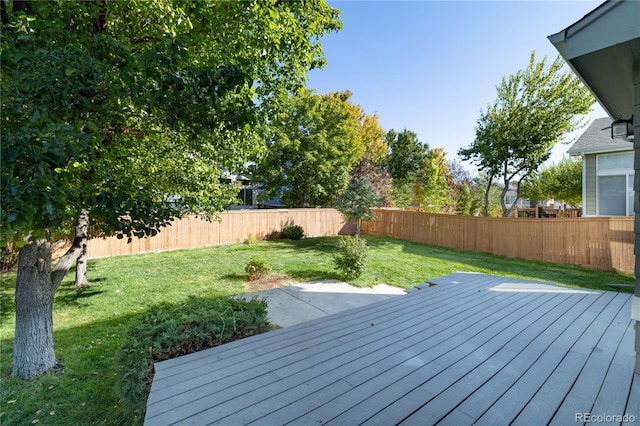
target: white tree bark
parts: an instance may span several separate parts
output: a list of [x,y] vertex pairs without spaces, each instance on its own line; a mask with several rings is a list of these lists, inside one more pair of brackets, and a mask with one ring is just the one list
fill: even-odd
[[88,285],[87,274],[87,252],[88,232],[89,218],[87,210],[83,210],[77,224],[75,231],[75,237],[80,239],[79,243],[81,252],[76,262],[76,266],[75,285],[77,289]]

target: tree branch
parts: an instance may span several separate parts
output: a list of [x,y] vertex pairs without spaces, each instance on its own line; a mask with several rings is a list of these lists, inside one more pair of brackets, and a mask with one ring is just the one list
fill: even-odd
[[56,292],[62,280],[71,267],[75,264],[77,260],[83,253],[83,245],[87,238],[88,234],[88,211],[83,209],[78,220],[78,226],[76,227],[74,240],[71,246],[68,250],[57,262],[55,267],[51,273],[51,284],[53,292]]

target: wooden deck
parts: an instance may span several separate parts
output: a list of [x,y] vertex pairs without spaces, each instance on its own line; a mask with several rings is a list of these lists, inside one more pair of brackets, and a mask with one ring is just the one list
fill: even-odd
[[192,425],[217,424],[238,425],[252,423],[268,425],[297,424],[454,425],[551,424],[572,425],[600,419],[606,424],[640,424],[640,376],[633,373],[634,359],[632,322],[630,318],[630,294],[576,291],[555,286],[481,274],[458,273],[432,280],[402,296],[156,364],[156,373],[148,403],[145,425],[188,424]]

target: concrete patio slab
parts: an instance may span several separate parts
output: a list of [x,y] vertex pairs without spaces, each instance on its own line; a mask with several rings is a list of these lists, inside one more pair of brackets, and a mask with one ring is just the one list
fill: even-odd
[[268,318],[272,323],[281,327],[287,327],[328,315],[363,306],[390,298],[407,294],[405,290],[384,284],[380,284],[370,288],[355,287],[343,282],[332,280],[320,280],[257,292],[245,294],[240,297],[248,299],[258,298],[266,300],[268,305]]

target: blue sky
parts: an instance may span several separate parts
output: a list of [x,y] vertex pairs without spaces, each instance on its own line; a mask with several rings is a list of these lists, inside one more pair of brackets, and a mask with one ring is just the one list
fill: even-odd
[[[401,130],[405,128],[416,132],[420,140],[432,148],[443,147],[449,160],[456,158],[457,150],[473,143],[475,126],[482,110],[496,99],[496,87],[503,77],[527,66],[531,54],[535,49],[537,60],[547,55],[550,63],[558,54],[546,37],[562,30],[578,20],[602,3],[598,1],[329,1],[330,6],[340,9],[344,28],[323,38],[321,42],[328,62],[324,69],[310,71],[308,87],[319,93],[347,90],[353,91],[352,101],[362,106],[368,114],[378,113],[380,124],[386,129]],[[560,160],[570,145],[557,144],[550,161]],[[596,103],[589,119],[607,116],[602,108]],[[583,129],[564,138],[569,141],[580,135]]]

